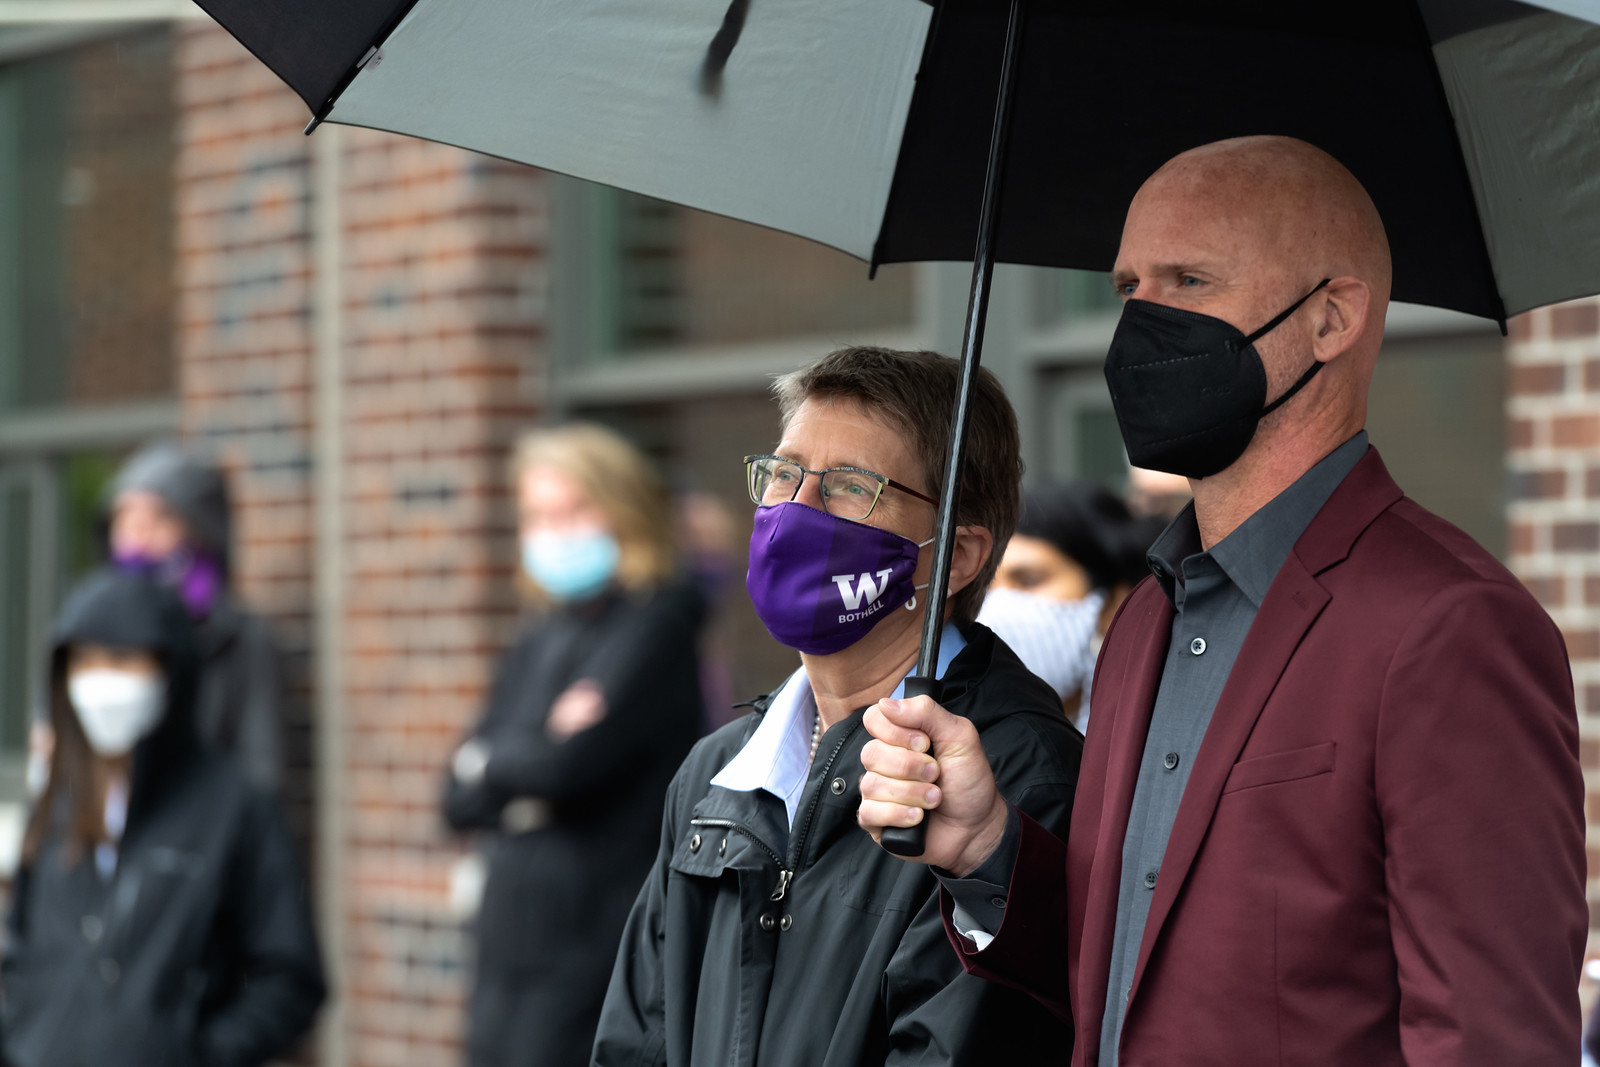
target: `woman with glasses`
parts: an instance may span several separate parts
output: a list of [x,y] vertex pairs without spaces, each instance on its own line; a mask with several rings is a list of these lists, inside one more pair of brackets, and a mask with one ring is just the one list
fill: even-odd
[[[799,652],[800,668],[740,718],[699,743],[680,769],[667,798],[656,859],[629,919],[597,1036],[595,1064],[750,1065],[758,1067],[1067,1062],[1071,1030],[1023,995],[965,976],[942,931],[936,876],[881,849],[856,825],[866,706],[899,695],[916,662],[931,568],[936,502],[955,404],[957,363],[932,353],[855,348],[834,353],[776,385],[784,430],[773,452],[745,457],[745,474],[755,512],[746,584],[756,612],[775,640]],[[1005,794],[1031,815],[1066,832],[1082,741],[1062,717],[1059,699],[974,617],[1018,515],[1020,463],[1015,416],[996,381],[984,373],[974,402],[939,664],[946,705],[974,720]]]
[[511,468],[519,503],[524,590],[535,609],[532,620],[500,664],[483,717],[452,757],[444,807],[452,828],[480,833],[488,870],[476,921],[477,971],[469,1008],[468,1062],[479,1067],[586,1065],[617,941],[655,847],[664,793],[675,768],[699,734],[703,715],[696,651],[703,601],[690,584],[679,580],[667,495],[646,459],[620,437],[596,426],[572,425],[531,433],[518,447]]

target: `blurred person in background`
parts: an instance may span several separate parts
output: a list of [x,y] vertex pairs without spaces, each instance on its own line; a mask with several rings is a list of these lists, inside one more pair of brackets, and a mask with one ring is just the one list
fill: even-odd
[[[743,561],[732,512],[715,493],[692,490],[679,495],[676,505],[682,559],[686,570],[703,595],[709,615],[715,616],[727,600]],[[711,623],[702,634],[700,653],[702,694],[705,704],[705,732],[721,727],[741,713],[735,706],[733,675],[724,627]]]
[[1193,498],[1187,478],[1169,473],[1138,467],[1130,467],[1125,500],[1129,511],[1136,516],[1158,520],[1155,532],[1158,536],[1162,528],[1176,518]]
[[293,840],[272,792],[251,784],[231,760],[205,751],[194,720],[198,665],[192,622],[177,595],[143,577],[106,569],[92,574],[69,597],[55,628],[50,663],[50,713],[55,739],[48,782],[31,815],[13,897],[3,969],[2,1060],[13,1067],[254,1067],[286,1053],[308,1029],[325,992],[321,963]]
[[[654,842],[655,862],[632,910],[596,1038],[593,1062],[601,1067],[725,1067],[858,1067],[1065,1062],[1071,1051],[1071,1029],[1021,994],[964,974],[943,933],[937,880],[926,867],[891,856],[857,828],[864,706],[899,694],[917,659],[933,559],[936,501],[955,410],[958,364],[935,353],[847,347],[776,383],[784,430],[773,454],[745,457],[754,517],[745,586],[773,638],[799,652],[800,668],[744,715],[696,745],[674,780]],[[1060,701],[991,631],[973,621],[1019,511],[1020,447],[1015,416],[997,380],[983,371],[975,395],[938,669],[949,705],[974,723],[1006,795],[1065,834],[1083,742],[1060,715]]]
[[1027,667],[1054,688],[1069,719],[1083,732],[1088,728],[1090,684],[1099,647],[1114,615],[1134,585],[1149,574],[1145,554],[1161,527],[1159,520],[1135,518],[1116,496],[1090,482],[1064,481],[1026,492],[1017,530],[1009,542],[978,619],[1010,645]]
[[232,594],[230,579],[232,520],[224,471],[192,448],[173,442],[157,442],[138,451],[120,469],[109,489],[109,545],[112,562],[120,569],[148,574],[177,592],[194,621],[201,665],[194,717],[202,739],[211,749],[231,754],[253,782],[275,789],[282,788],[285,687],[277,646],[265,620],[244,608]]
[[458,831],[486,831],[486,874],[476,922],[477,969],[469,1007],[468,1062],[476,1067],[587,1065],[615,950],[630,906],[654,854],[666,786],[704,722],[696,644],[704,613],[703,594],[678,574],[670,500],[646,458],[620,437],[595,425],[571,425],[529,434],[516,449],[511,471],[519,502],[524,578],[538,611],[499,665],[484,714],[451,760],[444,802],[445,819]]

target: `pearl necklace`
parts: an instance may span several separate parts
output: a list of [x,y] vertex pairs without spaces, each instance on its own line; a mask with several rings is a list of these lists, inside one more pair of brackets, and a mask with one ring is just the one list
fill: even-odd
[[820,712],[816,712],[814,719],[814,724],[810,742],[810,762],[814,763],[817,754],[822,733],[820,717]]

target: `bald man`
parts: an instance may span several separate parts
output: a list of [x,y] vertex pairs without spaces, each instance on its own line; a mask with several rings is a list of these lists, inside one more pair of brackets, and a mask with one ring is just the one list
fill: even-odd
[[1381,342],[1391,274],[1382,221],[1359,182],[1323,151],[1287,138],[1241,138],[1180,154],[1144,183],[1129,209],[1113,277],[1125,304],[1105,372],[1132,462],[1188,477],[1194,498],[1151,549],[1152,576],[1135,589],[1110,629],[1094,678],[1093,717],[1067,843],[1048,833],[1000,799],[971,725],[924,698],[883,702],[868,711],[860,823],[870,831],[928,821],[927,862],[941,867],[947,928],[967,970],[1026,990],[1077,1026],[1073,1064],[1089,1067],[1256,1064],[1570,1066],[1579,1056],[1578,978],[1586,931],[1583,789],[1570,673],[1560,633],[1518,582],[1479,545],[1402,494],[1365,438],[1366,399]]

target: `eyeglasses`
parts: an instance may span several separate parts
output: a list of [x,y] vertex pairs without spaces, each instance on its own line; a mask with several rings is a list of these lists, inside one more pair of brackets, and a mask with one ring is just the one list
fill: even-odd
[[935,499],[875,472],[855,467],[837,467],[816,471],[807,469],[792,461],[774,455],[759,454],[744,457],[750,499],[757,505],[768,506],[796,500],[805,476],[809,474],[819,476],[823,509],[837,517],[858,521],[867,518],[872,512],[885,487],[891,487],[937,507]]

